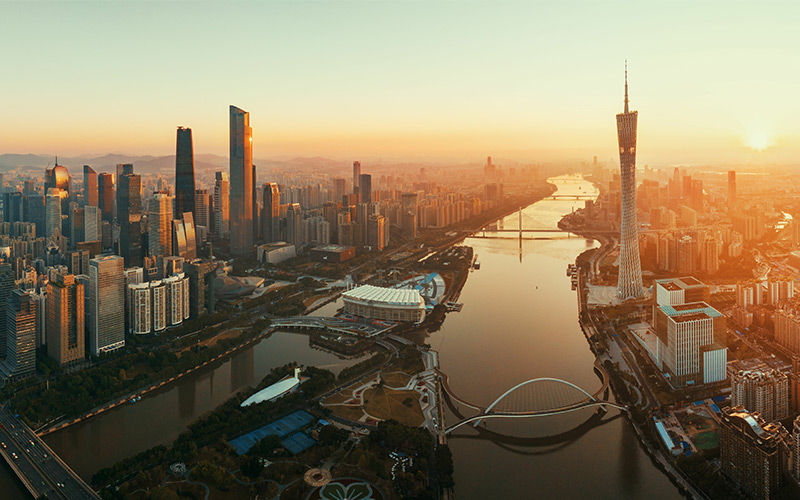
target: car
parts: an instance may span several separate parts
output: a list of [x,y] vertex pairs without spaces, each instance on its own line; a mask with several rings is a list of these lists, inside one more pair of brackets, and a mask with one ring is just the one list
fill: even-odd
[[5,443],[6,442],[4,442],[0,443],[0,444],[4,450],[5,449],[7,448],[7,447]]
[[12,458],[15,460],[19,459],[17,458],[19,457],[15,454],[17,453],[12,452]]

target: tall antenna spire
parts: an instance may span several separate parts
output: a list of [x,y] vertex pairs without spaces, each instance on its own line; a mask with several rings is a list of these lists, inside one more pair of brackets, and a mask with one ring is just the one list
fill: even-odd
[[624,108],[624,113],[628,113],[629,111],[628,87],[627,76],[627,58],[625,61],[625,87]]

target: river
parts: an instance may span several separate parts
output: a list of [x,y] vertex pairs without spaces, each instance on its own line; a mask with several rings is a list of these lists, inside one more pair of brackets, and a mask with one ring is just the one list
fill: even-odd
[[[471,273],[458,300],[465,305],[460,313],[450,313],[440,329],[426,339],[440,354],[440,368],[449,375],[451,388],[464,399],[486,405],[513,385],[532,378],[553,377],[570,381],[592,393],[601,383],[593,371],[594,358],[578,324],[576,295],[564,270],[580,253],[597,245],[594,241],[558,233],[527,233],[544,239],[519,241],[514,233],[502,233],[511,239],[466,239],[480,257],[481,269]],[[455,496],[459,500],[558,498],[631,499],[681,499],[678,489],[653,465],[640,446],[630,425],[615,409],[598,418],[591,410],[582,410],[569,415],[510,421],[493,420],[481,431],[465,426],[449,437],[455,465]],[[295,360],[303,364],[323,366],[337,372],[358,360],[343,361],[330,354],[309,348],[307,336],[281,332],[211,368],[196,372],[132,405],[126,405],[47,436],[47,443],[87,480],[95,471],[158,444],[169,444],[187,425],[244,387],[255,384],[273,367]],[[584,201],[544,200],[524,208],[523,228],[555,228],[560,217],[583,205]],[[552,178],[560,195],[596,193],[590,183],[575,177]],[[0,491],[10,491],[9,498],[24,497],[24,492],[5,464],[0,471]],[[518,217],[516,213],[499,222],[506,229],[518,228]],[[316,314],[331,314],[339,306],[338,301],[322,307]],[[459,418],[449,410],[448,423]]]
[[[533,378],[552,377],[569,381],[592,393],[602,384],[593,370],[594,357],[578,323],[576,291],[572,291],[565,269],[581,252],[595,247],[597,242],[561,233],[526,233],[526,237],[552,237],[552,239],[524,240],[520,246],[519,240],[470,238],[465,241],[478,254],[481,268],[471,273],[458,301],[464,304],[462,312],[449,314],[439,331],[432,333],[427,340],[440,354],[440,369],[449,375],[451,390],[467,401],[487,405],[516,384]],[[568,415],[488,422],[484,431],[466,425],[448,437],[455,464],[455,497],[459,500],[558,498],[629,499],[678,499],[682,495],[663,473],[655,467],[640,446],[629,423],[613,409],[601,418],[592,418],[594,411],[586,409]],[[523,228],[556,228],[560,217],[584,205],[583,201],[543,200],[523,209]],[[552,179],[560,195],[597,194],[591,184],[580,178],[566,176]],[[518,229],[518,214],[510,215],[497,225],[506,229]],[[449,410],[448,424],[459,419]],[[464,408],[463,415],[474,413]]]

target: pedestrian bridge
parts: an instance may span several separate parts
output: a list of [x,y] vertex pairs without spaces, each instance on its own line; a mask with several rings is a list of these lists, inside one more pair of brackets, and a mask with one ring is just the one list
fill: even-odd
[[572,412],[585,408],[602,408],[611,407],[627,411],[627,407],[601,399],[608,389],[608,375],[598,360],[595,364],[595,371],[601,376],[602,384],[598,390],[591,394],[573,383],[555,378],[536,378],[522,382],[508,389],[488,406],[484,407],[464,400],[456,395],[450,387],[447,375],[442,372],[438,373],[443,390],[453,401],[477,411],[475,415],[465,418],[446,427],[444,432],[448,434],[460,427],[472,423],[475,427],[482,421],[498,418],[524,418],[543,417]]

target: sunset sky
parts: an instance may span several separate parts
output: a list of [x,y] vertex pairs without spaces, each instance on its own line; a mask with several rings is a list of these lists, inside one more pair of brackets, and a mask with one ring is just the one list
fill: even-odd
[[193,128],[196,153],[228,154],[228,105],[233,104],[251,112],[255,158],[293,155],[354,159],[477,160],[488,155],[525,162],[616,157],[615,114],[622,110],[624,60],[628,58],[631,106],[639,111],[639,163],[655,165],[718,163],[795,163],[800,154],[800,5],[793,3],[714,1],[703,2],[497,1],[308,1],[209,3],[181,2],[0,2],[0,153],[82,154],[116,152],[159,155],[174,154],[176,125]]

